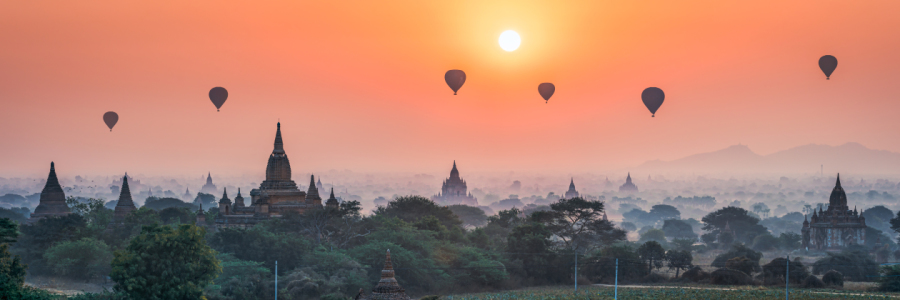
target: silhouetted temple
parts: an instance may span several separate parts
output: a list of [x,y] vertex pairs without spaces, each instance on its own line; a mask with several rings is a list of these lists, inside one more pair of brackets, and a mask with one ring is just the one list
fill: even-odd
[[213,184],[211,177],[211,173],[208,173],[208,176],[205,184],[201,188],[200,193],[212,194],[216,194],[217,193],[217,189],[216,185]]
[[46,184],[41,193],[39,203],[32,214],[30,222],[34,222],[41,218],[59,216],[63,216],[69,214],[70,210],[66,202],[66,196],[58,180],[55,170],[55,166],[54,162],[51,162],[50,170]]
[[127,176],[124,176],[122,186],[120,193],[119,198],[115,207],[113,223],[122,224],[127,216],[133,211],[137,209],[133,201],[128,182]]
[[465,181],[461,179],[455,161],[454,162],[450,173],[450,177],[445,180],[442,185],[441,193],[438,194],[432,197],[432,200],[443,205],[450,205],[461,204],[471,206],[478,206],[477,199],[469,193],[467,193],[467,186]]
[[579,193],[576,191],[574,183],[574,179],[572,178],[569,185],[568,190],[564,193],[564,197],[565,199],[569,199],[579,197]]
[[818,212],[814,211],[808,222],[805,218],[801,231],[803,245],[806,249],[839,251],[848,246],[855,245],[865,245],[866,219],[855,210],[849,210],[846,194],[841,185],[838,173],[835,187],[830,196],[828,208],[824,211],[820,208]]
[[186,188],[185,194],[182,196],[182,200],[189,202],[193,200],[194,198],[194,196],[190,193],[189,188]]
[[272,217],[279,217],[289,211],[302,213],[310,209],[317,209],[322,208],[322,200],[319,195],[314,176],[310,177],[310,185],[307,192],[300,191],[297,185],[291,178],[291,169],[289,161],[283,147],[283,142],[279,122],[277,126],[274,148],[269,157],[266,170],[266,180],[261,183],[259,188],[250,191],[250,206],[245,206],[239,192],[235,200],[241,199],[239,203],[232,204],[225,191],[219,203],[219,213],[216,217],[215,222],[217,228],[230,227],[238,227],[249,228],[262,221]]
[[387,250],[384,268],[381,272],[381,278],[378,283],[369,296],[358,297],[358,299],[377,300],[407,300],[411,298],[406,294],[404,289],[400,286],[395,277],[395,273],[392,264],[390,252],[391,251]]
[[339,208],[339,203],[334,194],[333,188],[332,186],[329,198],[326,202],[326,207],[335,208]]
[[619,187],[619,191],[622,192],[638,192],[638,187],[633,183],[629,172],[628,175],[626,179],[626,181],[623,185]]

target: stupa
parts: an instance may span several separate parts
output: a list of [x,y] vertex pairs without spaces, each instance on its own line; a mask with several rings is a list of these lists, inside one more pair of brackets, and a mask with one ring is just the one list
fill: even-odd
[[30,222],[34,222],[41,218],[60,216],[63,216],[71,213],[66,201],[66,196],[58,180],[55,170],[55,165],[52,161],[47,181],[40,195],[39,205],[35,209],[33,214],[32,212]]

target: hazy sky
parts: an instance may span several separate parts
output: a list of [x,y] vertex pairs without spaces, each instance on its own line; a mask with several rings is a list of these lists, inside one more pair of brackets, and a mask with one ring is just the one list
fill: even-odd
[[[281,119],[286,149],[296,173],[323,170],[446,172],[454,158],[469,171],[581,172],[619,168],[654,159],[668,160],[742,143],[763,154],[809,143],[836,145],[854,141],[875,149],[900,151],[897,89],[900,84],[900,2],[896,1],[224,1],[2,1],[0,9],[0,176],[45,174],[50,160],[72,175],[129,172],[161,175],[262,173],[272,146],[276,121]],[[641,90],[654,85],[666,91],[666,101],[654,119],[640,101]],[[464,69],[469,79],[455,97],[442,77],[447,69]],[[515,29],[523,38],[520,49],[504,52],[496,42],[500,32]],[[829,81],[818,68],[817,59],[826,53],[838,57],[839,66]],[[225,86],[231,95],[218,113],[206,95],[214,86]],[[553,82],[558,89],[548,105],[536,93],[540,82]],[[111,109],[121,117],[113,132],[109,132],[100,117]]]

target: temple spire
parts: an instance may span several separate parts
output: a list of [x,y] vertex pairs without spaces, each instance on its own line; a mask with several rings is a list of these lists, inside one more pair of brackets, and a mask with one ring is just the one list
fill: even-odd
[[127,175],[123,177],[123,182],[118,201],[116,206],[134,206],[132,196],[130,192],[130,188],[128,184]]
[[836,187],[841,187],[839,172],[837,175],[836,183]]
[[276,135],[274,143],[274,148],[273,152],[278,153],[283,153],[284,151],[283,146],[283,142],[281,133],[280,128],[280,122],[277,123],[277,128]]
[[575,190],[574,182],[574,178],[571,178],[570,181],[569,190]]

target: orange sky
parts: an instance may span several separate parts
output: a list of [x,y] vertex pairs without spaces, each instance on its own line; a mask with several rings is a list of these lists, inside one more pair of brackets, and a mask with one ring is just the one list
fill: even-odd
[[[672,159],[742,143],[763,154],[809,143],[836,145],[853,141],[873,148],[900,152],[897,88],[900,83],[900,1],[317,1],[2,1],[0,6],[0,176],[44,175],[50,159],[69,174],[117,174],[123,172],[170,175],[263,173],[278,118],[282,121],[285,147],[296,173],[335,169],[445,173],[455,158],[466,171],[596,172],[636,165],[651,159]],[[640,101],[640,92],[649,85],[662,88],[668,97],[654,119]],[[444,83],[442,74],[449,69],[464,69],[469,78],[456,97]],[[512,29],[523,37],[519,50],[505,53],[496,42],[500,32]],[[827,82],[815,62],[827,53],[840,60],[832,79]],[[231,95],[219,113],[206,96],[214,85],[226,87]],[[548,105],[537,95],[537,84],[552,81],[558,89]],[[109,109],[120,114],[120,122],[110,134],[100,118]]]

